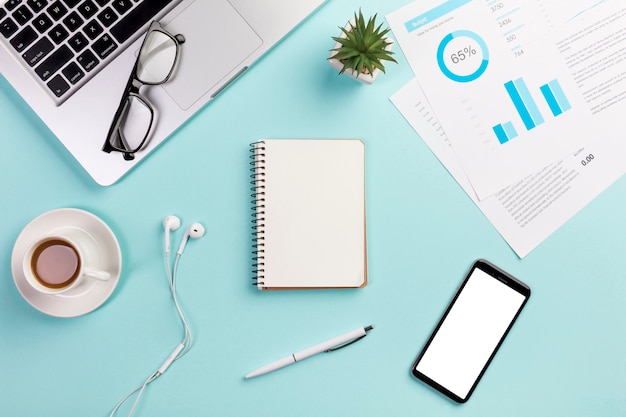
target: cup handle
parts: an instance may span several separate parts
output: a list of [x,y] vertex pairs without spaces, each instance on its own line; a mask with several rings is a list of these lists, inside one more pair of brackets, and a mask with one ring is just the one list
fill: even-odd
[[110,279],[111,275],[109,272],[99,270],[91,269],[87,269],[84,271],[84,275],[88,277],[103,281],[106,281]]

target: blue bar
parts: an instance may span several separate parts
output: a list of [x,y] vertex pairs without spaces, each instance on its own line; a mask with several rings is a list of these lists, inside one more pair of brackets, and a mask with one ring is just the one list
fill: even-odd
[[512,123],[513,122],[508,121],[510,122],[506,122],[503,126],[504,129],[508,138],[511,139],[512,139],[518,136],[518,134]]
[[549,86],[559,105],[563,112],[571,109],[571,105],[566,96],[557,79],[554,79],[548,83]]
[[534,101],[526,84],[522,78],[518,78],[514,83],[521,97],[533,120],[535,125],[541,125],[544,121],[543,117],[539,111],[535,101]]
[[509,139],[502,125],[498,124],[492,127],[493,130],[500,143],[501,144],[502,144],[506,143]]
[[548,84],[546,84],[542,86],[541,85],[540,89],[553,115],[556,116],[560,115],[563,111],[559,105],[557,100],[550,88]]
[[535,124],[523,101],[514,84],[512,80],[504,84],[505,88],[515,107],[525,126],[527,130],[529,130],[535,127]]
[[439,18],[469,3],[472,0],[450,0],[425,13],[410,20],[405,23],[405,27],[409,33],[421,27],[426,25]]

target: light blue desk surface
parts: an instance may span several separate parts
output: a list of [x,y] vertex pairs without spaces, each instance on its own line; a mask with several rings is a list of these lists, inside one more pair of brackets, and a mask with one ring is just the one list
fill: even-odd
[[[0,298],[0,414],[4,416],[107,416],[117,401],[154,371],[182,338],[182,330],[169,295],[162,254],[164,217],[169,214],[181,216],[184,226],[198,220],[208,229],[204,239],[189,242],[179,265],[178,294],[195,336],[192,350],[149,387],[135,415],[140,416],[609,416],[626,416],[626,217],[624,213],[626,179],[620,179],[524,259],[519,259],[387,99],[412,78],[412,72],[397,46],[399,65],[393,65],[370,87],[336,74],[325,60],[338,27],[362,4],[364,12],[385,15],[405,4],[407,0],[357,2],[334,0],[322,8],[214,102],[204,109],[118,184],[104,189],[94,183],[8,85],[0,78],[1,171]],[[251,284],[249,143],[263,137],[328,138],[357,137],[366,143],[367,228],[370,284],[357,290],[260,293]],[[52,318],[34,309],[20,296],[11,277],[10,260],[13,245],[22,228],[36,216],[59,207],[77,207],[98,215],[113,229],[120,242],[125,262],[119,287],[102,307],[87,315],[69,319]],[[469,402],[458,406],[411,377],[408,370],[473,260],[484,257],[531,285],[532,297]],[[368,323],[376,326],[364,340],[344,350],[315,357],[263,377],[244,381],[244,375],[262,364]],[[183,234],[183,228],[171,236],[175,246]]]

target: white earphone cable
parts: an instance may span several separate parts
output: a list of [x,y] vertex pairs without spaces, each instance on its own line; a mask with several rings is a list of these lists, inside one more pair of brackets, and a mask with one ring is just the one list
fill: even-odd
[[191,348],[192,337],[190,328],[178,301],[176,290],[176,281],[179,261],[181,256],[179,252],[176,257],[171,271],[170,266],[169,251],[165,251],[165,265],[170,292],[179,317],[183,325],[184,333],[183,339],[162,365],[139,386],[129,393],[116,404],[109,416],[113,417],[124,403],[135,394],[138,393],[127,417],[131,417],[147,386],[163,374],[168,367],[175,361],[183,357]]
[[169,253],[166,253],[166,263],[168,275],[168,279],[170,284],[171,294],[178,314],[184,329],[184,336],[181,342],[185,349],[176,357],[176,360],[184,356],[188,352],[191,347],[192,339],[191,331],[187,321],[178,301],[176,290],[176,283],[179,260],[180,260],[181,254],[177,254],[175,259],[173,269],[172,267],[173,272],[170,273],[169,264]]
[[139,401],[142,396],[144,391],[148,384],[149,384],[162,374],[155,372],[141,385],[136,388],[119,401],[113,409],[109,416],[109,417],[113,417],[117,412],[122,405],[133,395],[139,391],[139,393],[136,398],[131,408],[127,417],[129,417],[133,414],[136,407]]

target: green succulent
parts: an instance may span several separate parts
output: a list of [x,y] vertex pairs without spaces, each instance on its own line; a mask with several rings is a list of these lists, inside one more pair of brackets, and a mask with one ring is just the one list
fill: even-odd
[[391,55],[394,53],[385,49],[391,43],[385,35],[391,30],[388,28],[382,28],[383,24],[376,26],[376,15],[369,17],[367,24],[360,9],[358,14],[355,12],[354,22],[350,22],[349,28],[340,27],[345,37],[333,37],[332,39],[341,45],[331,50],[334,54],[328,59],[337,59],[344,65],[338,74],[341,74],[350,68],[357,74],[357,78],[360,74],[372,74],[375,67],[385,72],[383,61],[397,62]]

